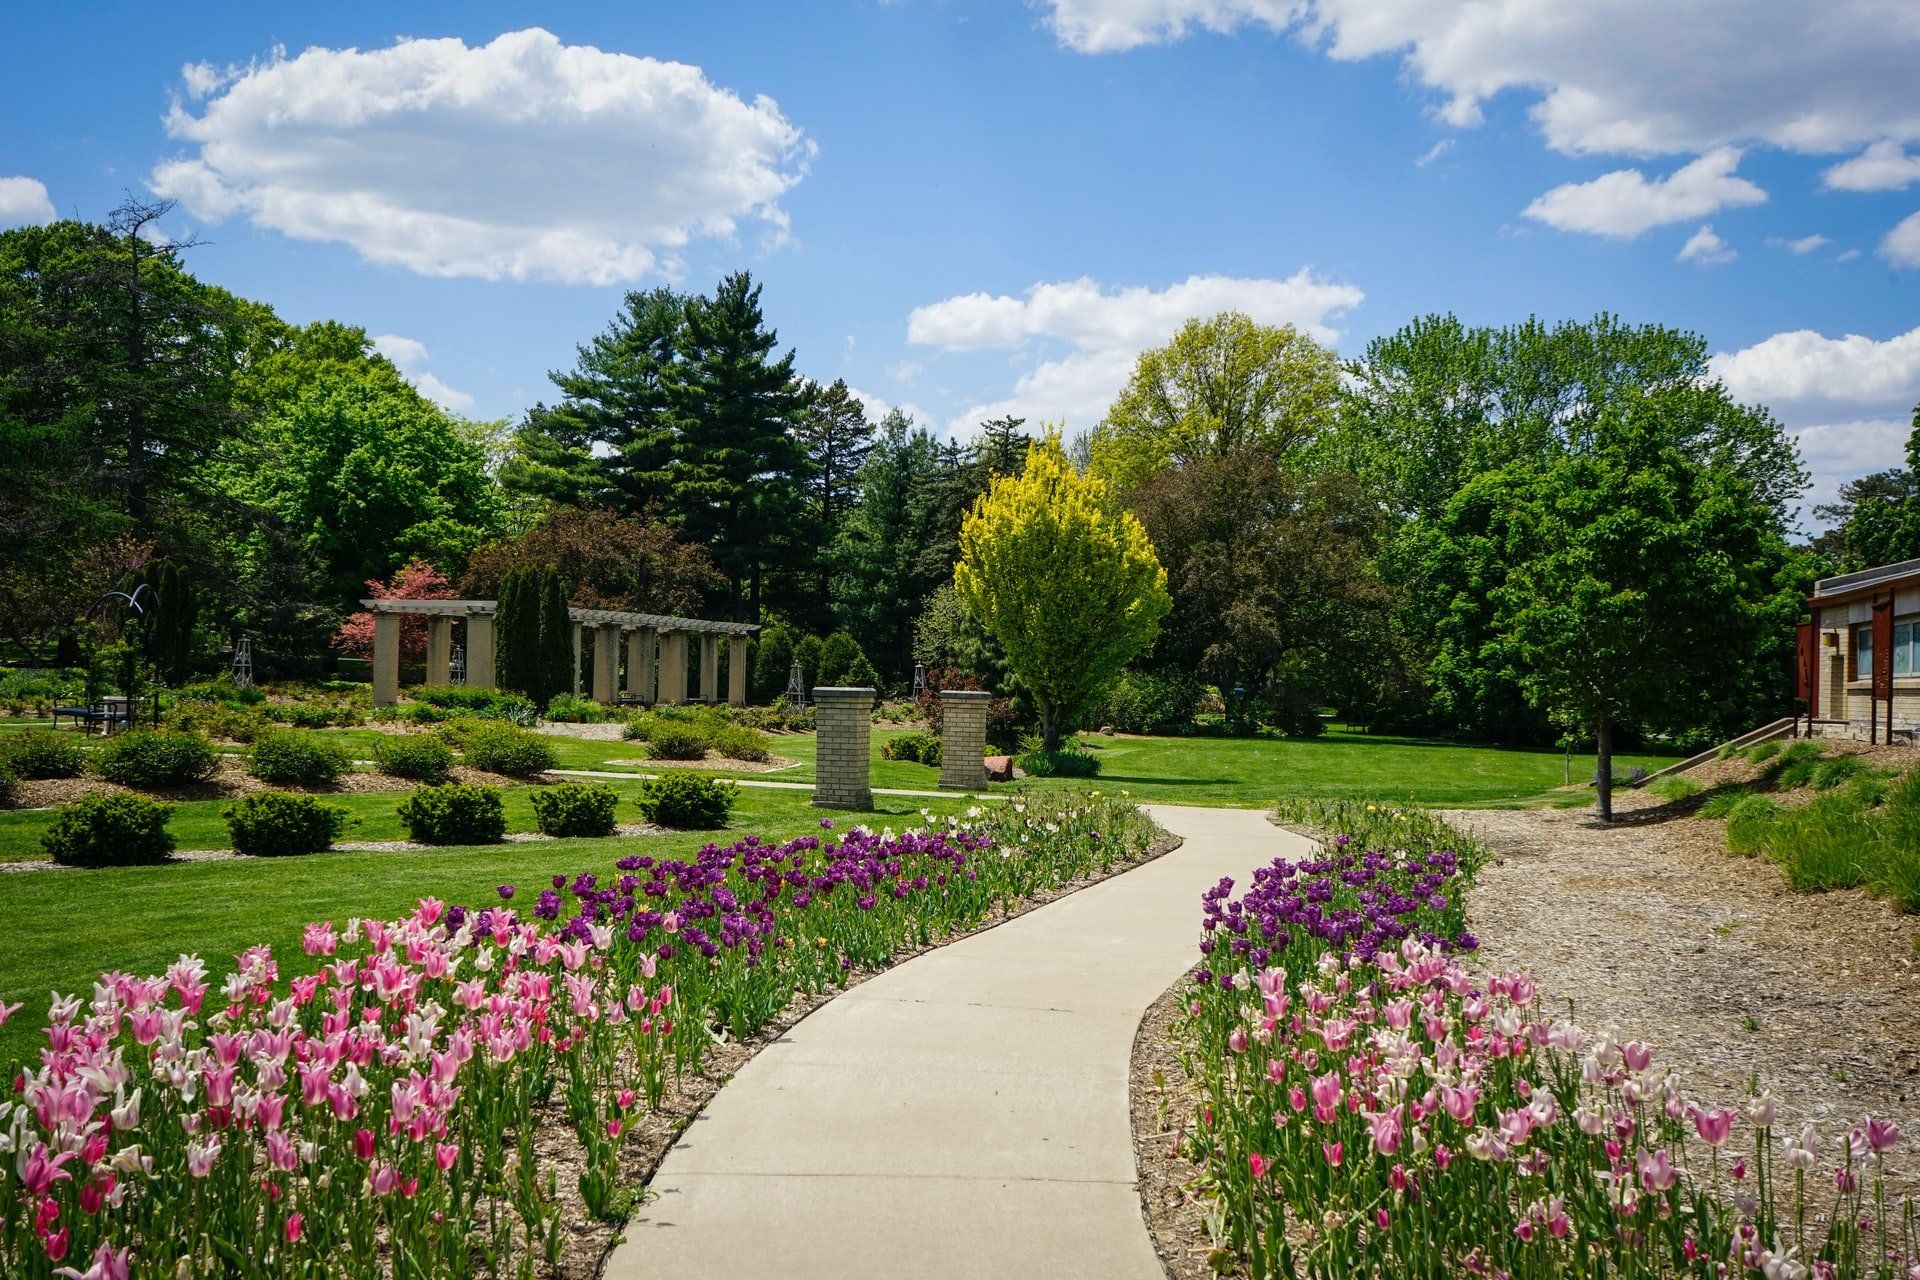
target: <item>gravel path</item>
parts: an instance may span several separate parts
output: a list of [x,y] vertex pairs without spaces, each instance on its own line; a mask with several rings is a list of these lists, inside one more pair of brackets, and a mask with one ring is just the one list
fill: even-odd
[[[1754,1079],[1778,1095],[1783,1129],[1811,1121],[1826,1135],[1865,1112],[1894,1117],[1908,1134],[1920,1139],[1920,936],[1915,920],[1856,890],[1807,895],[1792,891],[1772,863],[1728,854],[1722,821],[1668,815],[1634,794],[1625,820],[1604,828],[1586,811],[1450,811],[1445,817],[1484,840],[1497,856],[1469,896],[1470,925],[1480,940],[1482,971],[1523,968],[1537,975],[1548,998],[1569,1000],[1579,1021],[1594,1028],[1610,1024],[1650,1044],[1698,1094],[1738,1098]],[[1909,1188],[1920,1182],[1920,1156],[1908,1152],[1896,1171]]]

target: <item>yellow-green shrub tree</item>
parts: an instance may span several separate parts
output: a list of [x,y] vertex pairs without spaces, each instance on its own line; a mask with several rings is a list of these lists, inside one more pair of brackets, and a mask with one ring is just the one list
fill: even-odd
[[1105,481],[1079,475],[1063,452],[1058,433],[1031,445],[1022,475],[997,478],[963,523],[954,582],[959,598],[1003,648],[1009,666],[1033,697],[1046,750],[1056,750],[1064,728],[1154,636],[1169,606],[1165,575],[1142,524],[1123,506]]

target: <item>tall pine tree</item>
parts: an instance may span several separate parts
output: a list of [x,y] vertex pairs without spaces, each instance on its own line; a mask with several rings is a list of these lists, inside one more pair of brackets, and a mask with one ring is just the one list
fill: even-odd
[[673,393],[680,430],[667,495],[667,510],[691,540],[708,545],[727,584],[726,610],[736,619],[758,619],[767,575],[789,570],[806,555],[806,540],[793,534],[803,506],[799,479],[806,466],[806,456],[792,428],[800,406],[791,350],[776,359],[777,333],[764,323],[758,286],[742,271],[726,277],[712,295],[688,302],[679,342],[680,366]]
[[875,447],[874,426],[843,379],[826,386],[810,384],[796,420],[796,433],[807,459],[804,487],[807,503],[806,517],[812,537],[813,585],[818,605],[825,605],[832,576],[831,549],[847,514],[858,498],[858,475]]

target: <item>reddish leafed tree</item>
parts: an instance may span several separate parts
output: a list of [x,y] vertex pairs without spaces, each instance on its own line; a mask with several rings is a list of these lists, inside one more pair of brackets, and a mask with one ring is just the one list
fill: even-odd
[[507,574],[517,570],[557,571],[570,589],[570,602],[580,607],[676,614],[697,614],[704,599],[722,583],[707,547],[681,541],[672,528],[649,512],[625,517],[604,509],[561,506],[523,534],[485,544],[470,555],[461,586],[476,598],[494,598]]
[[[366,583],[370,598],[420,600],[456,598],[447,579],[432,563],[416,558],[397,571],[387,584],[370,578]],[[363,611],[349,615],[334,637],[334,647],[351,656],[371,659],[374,642],[374,615]],[[424,616],[403,616],[401,622],[401,658],[403,662],[425,660],[429,624]]]

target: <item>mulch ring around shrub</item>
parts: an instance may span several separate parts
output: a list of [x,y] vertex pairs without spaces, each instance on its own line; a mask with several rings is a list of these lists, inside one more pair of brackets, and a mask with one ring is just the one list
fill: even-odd
[[[16,785],[13,809],[51,809],[73,803],[88,794],[132,791],[167,802],[234,799],[245,795],[267,791],[284,791],[304,794],[329,795],[408,791],[425,784],[369,769],[343,771],[333,783],[314,786],[269,783],[246,773],[243,760],[226,756],[212,779],[180,786],[137,789],[89,776],[65,779],[23,780]],[[450,778],[456,782],[506,786],[547,785],[555,780],[543,774],[530,778],[509,777],[456,764],[450,771]],[[756,769],[765,767],[742,764],[741,769]]]
[[612,768],[644,769],[650,772],[665,770],[695,770],[734,773],[765,773],[788,769],[803,764],[800,760],[775,755],[764,761],[747,761],[723,757],[710,757],[698,760],[676,760],[637,756],[630,758],[609,759],[603,763]]

